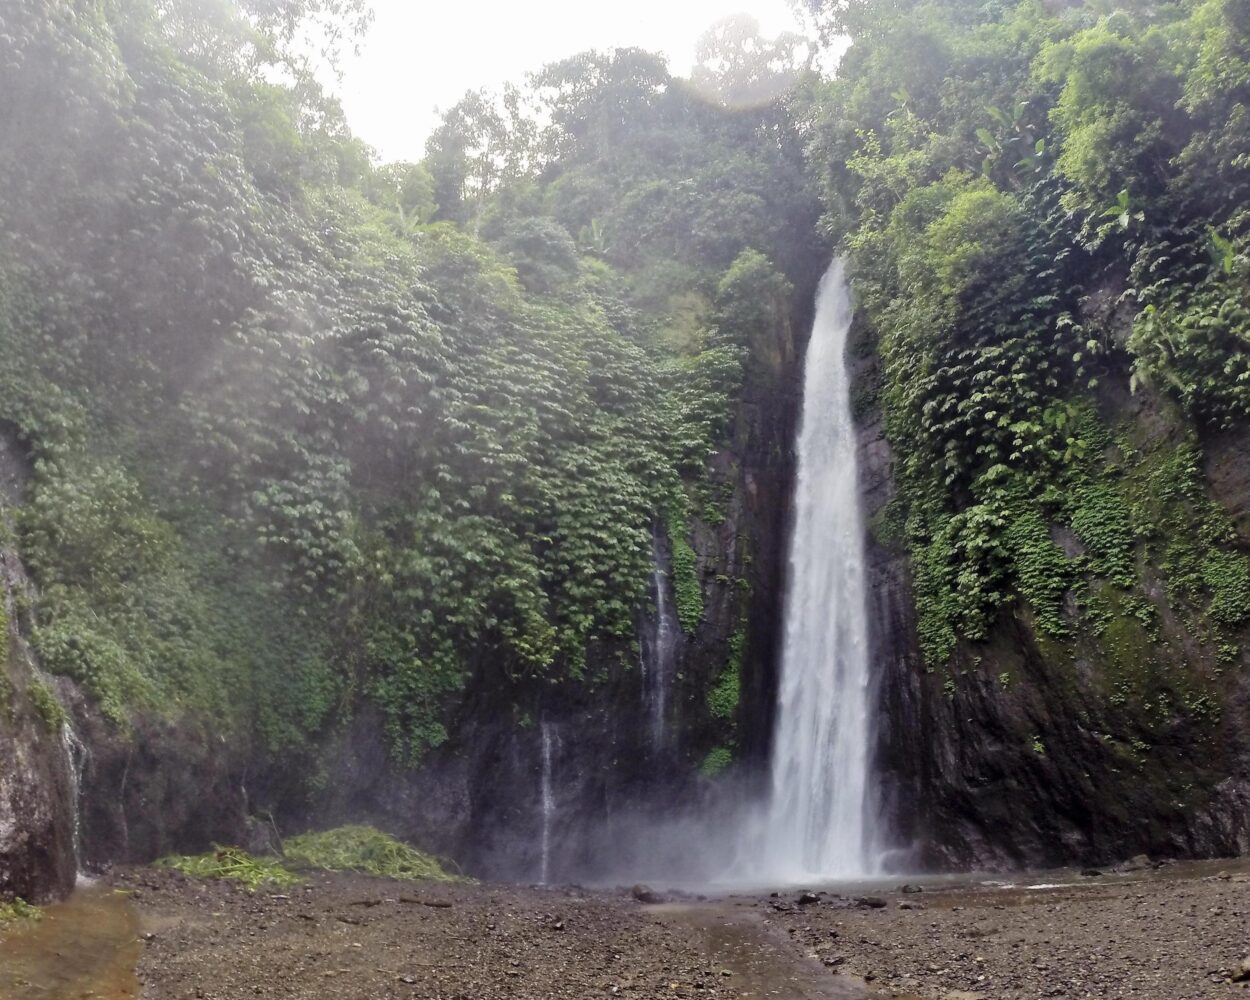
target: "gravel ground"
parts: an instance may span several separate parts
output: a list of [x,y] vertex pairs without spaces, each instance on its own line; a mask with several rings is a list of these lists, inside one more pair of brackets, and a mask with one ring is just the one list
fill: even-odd
[[986,888],[881,893],[856,905],[852,898],[823,893],[817,901],[791,893],[756,899],[754,908],[835,973],[865,977],[882,995],[997,1000],[1094,997],[1175,1000],[1250,996],[1250,982],[1237,980],[1250,973],[1250,918],[1250,875],[1241,873],[1187,874],[1179,869],[1114,877],[1090,875],[1074,886],[1034,890]]
[[231,884],[187,879],[173,872],[143,869],[115,874],[111,883],[134,893],[145,944],[138,970],[145,1000],[234,1000],[270,997],[303,1000],[516,1000],[520,998],[711,997],[727,1000],[850,1000],[888,997],[927,1000],[1002,1000],[1087,997],[1186,1000],[1250,996],[1250,982],[1237,981],[1250,950],[1250,873],[1176,868],[1170,871],[1080,880],[1078,885],[1032,889],[922,883],[866,896],[792,891],[655,905],[639,902],[631,892],[392,882],[359,876],[320,876],[289,890],[251,894]]
[[[700,928],[670,913],[640,904],[629,893],[400,882],[344,875],[317,877],[301,887],[252,895],[228,883],[191,880],[170,872],[138,870],[114,877],[113,884],[134,891],[147,942],[138,968],[145,1000],[233,1000],[262,997],[338,1000],[401,998],[407,1000],[514,1000],[518,998],[579,998],[605,996],[743,998],[762,994],[738,990],[736,975],[706,945]],[[773,933],[749,913],[743,923],[765,939]],[[783,939],[779,945],[792,964],[798,955]]]

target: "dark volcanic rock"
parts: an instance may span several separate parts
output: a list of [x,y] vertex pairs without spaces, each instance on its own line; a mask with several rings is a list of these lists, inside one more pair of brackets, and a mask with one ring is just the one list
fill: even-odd
[[74,885],[76,870],[73,836],[74,823],[72,783],[61,735],[38,710],[29,693],[31,683],[43,683],[34,675],[32,664],[20,650],[18,639],[10,633],[5,636],[6,662],[0,665],[0,699],[7,703],[0,713],[0,899],[15,896],[34,902],[44,902],[67,894]]
[[81,805],[84,864],[89,868],[101,868],[113,863],[142,863],[169,853],[199,853],[216,843],[237,845],[258,853],[272,846],[273,829],[249,817],[247,748],[224,743],[207,724],[185,717],[175,722],[138,716],[132,719],[132,732],[123,736],[79,695],[70,692],[68,699],[81,737],[88,750],[83,768]]
[[[57,716],[56,689],[39,671],[38,664],[26,638],[26,620],[34,593],[17,553],[7,546],[0,548],[0,582],[3,588],[0,621],[0,872],[0,900],[14,896],[37,903],[67,894],[74,884],[77,869],[74,846],[75,803],[69,741]],[[9,433],[0,433],[0,516],[12,537],[12,510],[23,501],[28,470],[21,451]]]
[[[1171,612],[1162,582],[1147,578],[1147,588],[1159,613],[1158,638],[1152,641],[1128,622],[1124,629],[1144,644],[1130,668],[1153,656],[1175,673],[1198,677],[1225,692],[1218,716],[1200,724],[1174,711],[1164,724],[1143,709],[1117,704],[1107,694],[1116,668],[1101,636],[1078,628],[1069,647],[1039,639],[1026,607],[1004,609],[983,642],[959,641],[951,664],[929,671],[921,659],[908,555],[883,516],[894,495],[891,452],[877,409],[869,406],[860,423],[861,488],[872,533],[868,548],[872,655],[877,664],[879,811],[888,830],[896,867],[950,869],[1043,867],[1100,864],[1139,853],[1174,856],[1218,856],[1250,853],[1250,670],[1217,664],[1210,649],[1194,644],[1183,622]],[[1211,489],[1250,546],[1250,486],[1244,434],[1212,441],[1206,468]],[[1167,451],[1180,443],[1176,423],[1160,401],[1107,388],[1101,401],[1109,426],[1123,420],[1143,446]],[[868,351],[856,360],[856,398],[871,398],[877,363]]]
[[647,886],[641,884],[633,886],[630,892],[633,898],[639,902],[646,904],[659,904],[667,901],[664,895],[655,891]]

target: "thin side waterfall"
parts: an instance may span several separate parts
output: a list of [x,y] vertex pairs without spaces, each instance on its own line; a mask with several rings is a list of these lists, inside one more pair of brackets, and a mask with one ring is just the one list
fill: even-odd
[[[66,779],[65,806],[69,818],[74,867],[81,878],[83,871],[81,840],[81,807],[83,767],[88,751],[73,727],[70,709],[59,696],[53,678],[44,672],[20,625],[18,602],[19,594],[28,608],[35,604],[37,595],[33,584],[15,551],[0,549],[0,588],[3,592],[3,604],[8,632],[0,635],[6,648],[10,642],[15,644],[19,658],[27,665],[33,679],[60,701],[64,719],[61,725],[59,742],[64,761]],[[10,506],[13,502],[10,485],[0,485],[0,523],[13,535],[14,529]],[[14,461],[0,442],[0,481],[13,475],[11,467]]]
[[70,781],[69,795],[72,813],[72,841],[75,864],[81,881],[84,872],[81,842],[81,806],[83,765],[87,755],[87,750],[68,719],[62,723],[61,742]]
[[544,720],[541,724],[542,758],[541,780],[540,785],[542,817],[541,828],[541,844],[540,883],[546,886],[549,882],[551,854],[551,834],[555,811],[555,807],[552,772],[553,736],[549,724]]
[[843,260],[835,260],[820,284],[806,366],[794,522],[785,610],[784,642],[771,777],[771,795],[765,826],[761,864],[769,876],[789,880],[855,876],[872,873],[877,868],[875,839],[869,799],[870,746],[873,738],[865,576],[865,535],[859,495],[857,444],[850,403],[850,377],[844,354],[853,313]]
[[676,667],[681,631],[674,612],[673,602],[668,590],[669,582],[662,568],[662,551],[657,528],[653,535],[653,573],[652,584],[655,597],[655,619],[649,639],[642,643],[641,658],[644,708],[648,719],[651,748],[655,751],[662,751],[668,744],[668,727],[667,716],[669,696]]

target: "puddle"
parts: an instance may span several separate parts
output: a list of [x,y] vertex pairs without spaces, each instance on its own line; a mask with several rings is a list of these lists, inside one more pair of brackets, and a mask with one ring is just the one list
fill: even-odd
[[124,896],[104,886],[81,887],[68,901],[46,907],[42,921],[5,933],[0,939],[0,1000],[134,1000],[140,995],[135,970],[140,954],[138,917]]

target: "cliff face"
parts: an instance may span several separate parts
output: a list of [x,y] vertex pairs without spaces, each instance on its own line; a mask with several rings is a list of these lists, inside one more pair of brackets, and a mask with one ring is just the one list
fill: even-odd
[[[1116,607],[1098,629],[1088,627],[1072,592],[1064,604],[1070,635],[1060,641],[1043,634],[1022,600],[1001,615],[983,641],[960,640],[951,664],[925,667],[916,635],[916,607],[907,553],[899,544],[874,537],[870,546],[874,654],[880,670],[881,735],[878,756],[886,821],[903,865],[956,869],[1112,863],[1141,853],[1162,857],[1234,855],[1250,852],[1250,746],[1247,742],[1250,703],[1245,640],[1220,647],[1201,634],[1163,579],[1169,539],[1139,539],[1137,553],[1143,600],[1132,615]],[[1109,468],[1125,467],[1128,480],[1194,442],[1192,431],[1159,397],[1105,391],[1100,402],[1102,420],[1118,432],[1108,448]],[[1233,519],[1240,547],[1250,546],[1246,515],[1250,489],[1244,461],[1245,436],[1232,435],[1204,442],[1203,489]],[[862,491],[878,537],[885,508],[894,495],[891,448],[875,409],[861,421]],[[1080,555],[1080,542],[1058,527],[1051,532],[1070,555]],[[875,362],[861,362],[861,378],[871,383]]]
[[[0,546],[0,579],[4,587],[0,610],[0,752],[0,892],[39,902],[67,893],[76,878],[75,835],[75,782],[71,769],[74,750],[64,728],[64,713],[53,686],[40,672],[25,637],[31,597],[29,581],[10,540]],[[0,435],[0,517],[8,539],[12,538],[12,512],[21,501],[26,479],[25,462],[8,435]]]
[[[683,541],[689,544],[702,610],[697,626],[682,629],[670,666],[662,736],[657,738],[645,677],[658,623],[659,585],[670,608],[679,602],[680,575],[674,564],[674,539],[657,530],[658,573],[632,642],[600,645],[590,651],[583,681],[559,685],[501,677],[489,663],[481,664],[448,743],[414,769],[398,768],[390,759],[380,718],[365,712],[337,737],[324,756],[327,776],[322,793],[303,803],[287,801],[279,810],[293,825],[370,821],[450,856],[484,877],[537,880],[544,870],[543,843],[547,843],[547,875],[554,880],[605,878],[665,866],[664,850],[673,848],[672,865],[684,864],[681,843],[666,844],[652,832],[728,804],[756,781],[766,763],[771,738],[792,483],[794,434],[800,405],[802,352],[818,272],[801,276],[789,312],[751,345],[745,381],[728,444],[715,455],[705,489],[717,498],[692,519]],[[711,775],[732,761],[734,774],[713,780]],[[709,692],[732,692],[713,709]]]
[[[818,272],[800,278],[788,313],[754,335],[730,432],[703,481],[692,483],[691,519],[668,524],[659,512],[656,533],[657,571],[632,640],[593,646],[581,680],[552,683],[544,677],[507,677],[494,662],[479,662],[457,715],[449,721],[450,740],[412,768],[396,764],[382,715],[365,705],[331,735],[302,773],[276,766],[255,746],[220,736],[206,720],[132,714],[127,731],[118,730],[68,679],[45,682],[25,639],[22,618],[38,612],[15,548],[3,548],[8,654],[0,681],[0,889],[38,900],[66,892],[75,878],[75,823],[86,867],[145,862],[167,853],[201,851],[218,842],[263,850],[276,834],[349,822],[371,822],[457,860],[475,874],[516,879],[606,877],[605,857],[622,876],[658,858],[649,831],[729,802],[762,771],[771,737],[803,340]],[[1,457],[12,482],[4,503],[11,511],[21,504],[23,466],[11,443]],[[83,745],[76,781],[63,740],[62,719]],[[663,654],[656,645],[662,604],[679,634]],[[662,723],[647,676],[665,655]],[[697,591],[698,614],[677,607]],[[733,776],[711,777],[733,763]]]
[[[136,861],[226,841],[263,849],[277,832],[365,820],[454,858],[478,875],[524,880],[626,877],[640,865],[684,864],[679,844],[652,832],[731,803],[763,778],[772,737],[804,335],[810,325],[811,286],[796,292],[793,313],[755,343],[731,438],[714,459],[708,489],[721,499],[687,526],[702,614],[674,645],[662,738],[657,739],[643,661],[653,656],[659,606],[679,603],[674,541],[657,528],[657,576],[633,641],[596,646],[578,683],[503,677],[493,663],[480,663],[447,743],[413,769],[395,764],[380,713],[362,709],[308,763],[320,779],[275,772],[255,747],[228,744],[192,720],[134,719],[132,733],[119,735],[63,679],[50,702],[20,629],[24,577],[12,551],[3,554],[8,601],[7,713],[0,716],[0,885],[35,899],[66,890],[74,875],[72,777],[55,714],[65,703],[84,744],[81,829],[85,862]],[[1001,616],[983,641],[962,640],[948,666],[925,665],[916,635],[916,596],[907,553],[886,526],[895,492],[892,449],[875,403],[876,359],[863,343],[856,350],[862,489],[870,527],[870,616],[878,674],[880,804],[899,868],[991,868],[1110,862],[1136,854],[1212,855],[1250,852],[1250,693],[1244,661],[1198,638],[1155,566],[1158,550],[1140,543],[1139,567],[1151,612],[1111,614],[1098,633],[1082,628],[1074,594],[1068,600],[1069,637],[1061,642],[1042,634],[1023,601]],[[1192,443],[1192,432],[1161,399],[1107,391],[1101,401],[1103,421],[1118,429],[1107,462],[1144,468]],[[1250,544],[1250,486],[1241,436],[1202,441],[1204,488],[1231,520],[1242,546]],[[1077,555],[1081,543],[1055,527],[1055,541]],[[734,777],[707,777],[732,758]],[[732,690],[728,711],[709,694]]]
[[[67,893],[77,877],[74,846],[73,784],[54,695],[36,673],[22,639],[6,623],[4,645],[7,653],[0,671],[0,890],[38,903]],[[1,557],[7,565],[11,555]]]

